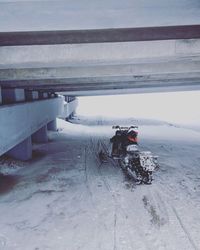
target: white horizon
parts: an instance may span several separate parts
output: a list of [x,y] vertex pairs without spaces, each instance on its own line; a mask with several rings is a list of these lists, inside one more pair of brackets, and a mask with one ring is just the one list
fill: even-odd
[[200,91],[189,91],[187,92],[181,92],[159,93],[137,94],[125,95],[105,96],[101,96],[79,97],[79,104],[77,110],[77,114],[81,115],[94,116],[116,117],[123,118],[128,117],[152,119],[160,120],[173,123],[184,124],[200,125],[200,112],[199,108],[200,100]]

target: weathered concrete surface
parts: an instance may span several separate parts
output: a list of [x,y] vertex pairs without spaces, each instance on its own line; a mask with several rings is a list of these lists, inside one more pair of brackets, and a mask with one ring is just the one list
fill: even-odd
[[78,66],[87,63],[98,64],[127,62],[134,61],[139,62],[152,61],[156,59],[160,60],[164,59],[168,60],[175,60],[178,58],[183,58],[194,56],[199,56],[200,50],[200,39],[190,39],[184,40],[151,41],[137,42],[111,43],[83,44],[60,45],[26,46],[0,47],[0,55],[1,59],[0,64],[0,68],[35,68],[53,66]]
[[63,102],[62,98],[53,98],[53,99],[31,102],[20,104],[16,104],[4,106],[0,106],[0,155],[1,155],[20,143],[24,140],[49,122],[53,120],[63,112]]
[[179,25],[177,26],[166,26],[144,27],[125,28],[103,29],[96,29],[74,30],[66,30],[44,31],[40,31],[4,32],[0,32],[0,46],[4,46],[43,45],[73,44],[96,43],[119,42],[142,41],[166,40],[175,39],[200,39],[200,25]]
[[113,43],[97,44],[45,46],[0,47],[0,56],[5,59],[0,66],[0,85],[5,86],[22,87],[55,91],[66,91],[67,95],[90,95],[95,92],[106,94],[110,91],[111,94],[116,92],[116,90],[128,91],[128,89],[133,89],[133,93],[138,91],[145,92],[148,88],[148,92],[165,91],[184,90],[192,90],[197,89],[200,81],[200,39],[183,40],[153,41],[145,42]]

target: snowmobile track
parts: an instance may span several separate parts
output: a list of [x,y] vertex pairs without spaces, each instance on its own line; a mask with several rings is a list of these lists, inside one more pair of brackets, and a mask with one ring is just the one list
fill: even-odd
[[[185,225],[184,224],[176,209],[172,203],[169,198],[170,197],[173,192],[167,187],[166,186],[164,187],[158,184],[159,185],[159,189],[163,191],[162,193],[162,197],[164,197],[165,197],[165,201],[163,201],[163,198],[161,198],[161,196],[158,191],[156,192],[160,200],[161,200],[165,207],[166,213],[168,213],[167,210],[172,211],[177,221],[177,222],[180,226],[186,237],[190,243],[192,249],[199,250],[200,248],[197,247],[189,232],[189,231]],[[170,195],[169,197],[168,197],[166,196]],[[170,216],[169,214],[168,216]],[[166,195],[163,195],[164,194]]]
[[[113,191],[109,183],[106,178],[103,174],[102,172],[101,165],[102,163],[99,162],[99,159],[95,153],[97,153],[96,149],[96,145],[99,143],[102,143],[102,140],[99,139],[95,144],[95,141],[93,139],[92,137],[90,141],[91,143],[90,152],[96,155],[97,167],[99,175],[103,182],[106,189],[110,194],[113,200],[115,209],[114,220],[114,239],[116,238],[117,230],[116,232],[117,218],[120,214],[124,219],[124,221],[126,221],[127,228],[129,228],[132,230],[134,230],[134,233],[135,237],[138,237],[138,239],[141,243],[139,244],[143,244],[144,248],[148,250],[152,250],[152,249],[149,245],[146,239],[144,238],[143,233],[139,227],[135,225],[133,226],[127,218],[129,218],[130,212],[130,210],[128,214],[125,210],[121,205],[116,195],[115,196],[115,191]],[[129,236],[129,241],[132,242],[132,237],[130,234],[128,229],[126,229],[126,231]],[[135,249],[135,246],[132,246],[132,249]],[[116,166],[116,162],[114,166],[115,168]],[[113,250],[118,248],[116,247],[117,248],[113,248]],[[111,166],[113,167],[113,163]],[[118,214],[117,212],[118,210]]]

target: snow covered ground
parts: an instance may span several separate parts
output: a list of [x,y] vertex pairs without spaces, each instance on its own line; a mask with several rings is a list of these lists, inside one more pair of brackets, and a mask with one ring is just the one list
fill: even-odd
[[111,125],[123,122],[118,120],[111,121],[101,118],[89,119],[77,117],[74,124],[59,120],[59,131],[49,134],[49,144],[34,145],[34,155],[33,160],[23,163],[3,157],[0,158],[0,170],[2,174],[0,178],[0,250],[15,250],[98,250],[165,250],[185,250],[200,249],[200,239],[199,235],[200,227],[200,132],[163,122],[146,120],[135,121],[129,118],[125,123],[139,123],[139,141],[141,149],[150,150],[155,154],[159,156],[160,168],[154,175],[153,185],[135,185],[132,179],[128,178],[113,161],[100,165],[97,154],[102,142],[107,146],[113,133]]

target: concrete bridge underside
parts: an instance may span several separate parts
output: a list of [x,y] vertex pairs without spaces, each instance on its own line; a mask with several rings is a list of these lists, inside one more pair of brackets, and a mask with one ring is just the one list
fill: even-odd
[[[5,153],[22,160],[30,160],[32,153],[32,142],[47,142],[47,129],[56,130],[55,121],[56,117],[60,116],[69,117],[74,111],[78,103],[74,96],[108,94],[153,92],[189,90],[195,90],[200,89],[200,7],[198,1],[183,0],[161,1],[154,0],[150,2],[146,0],[142,1],[128,0],[124,1],[114,0],[90,1],[86,0],[80,1],[24,1],[8,2],[0,0],[0,151],[0,155]],[[64,97],[58,96],[54,93],[60,93],[66,96],[64,102]]]
[[[23,88],[37,90],[49,90],[59,92],[64,92],[69,95],[84,95],[118,93],[120,92],[129,93],[186,90],[194,90],[200,88],[200,25],[191,25],[189,26],[155,27],[120,29],[116,29],[96,30],[75,31],[29,32],[22,32],[0,33],[0,58],[3,59],[0,63],[0,84],[2,87]],[[12,34],[15,39],[11,40]]]

